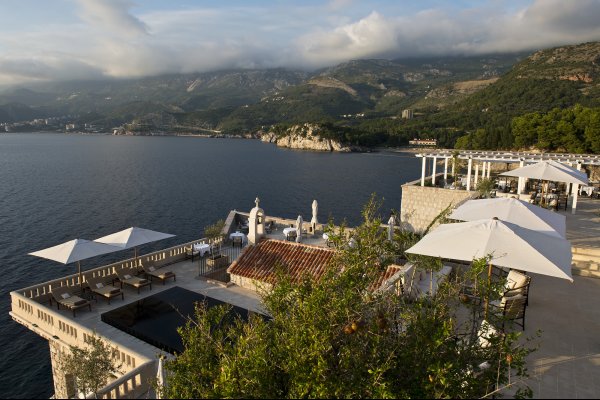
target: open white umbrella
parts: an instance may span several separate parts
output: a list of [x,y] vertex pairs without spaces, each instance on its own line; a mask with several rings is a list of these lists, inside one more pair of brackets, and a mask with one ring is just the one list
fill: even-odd
[[551,160],[547,161],[542,161],[535,164],[528,165],[514,170],[505,172],[500,174],[506,176],[523,177],[531,179],[535,179],[560,182],[579,184],[585,185],[588,184],[588,178],[585,172],[575,169],[571,167],[555,161]]
[[110,245],[82,239],[76,239],[45,249],[30,253],[28,254],[35,256],[52,260],[64,264],[69,264],[75,262],[77,262],[80,287],[83,284],[80,261],[100,255],[121,250],[120,248]]
[[566,217],[562,215],[527,202],[512,198],[493,198],[491,199],[485,199],[469,200],[460,206],[450,214],[449,218],[465,221],[472,221],[496,217],[502,221],[510,222],[525,228],[534,230],[554,236],[566,237]]
[[468,222],[441,225],[426,235],[415,245],[405,252],[456,260],[469,261],[492,254],[491,264],[503,267],[526,271],[566,279],[572,281],[571,272],[571,244],[565,239],[558,236],[549,235],[521,227],[515,224],[494,219],[487,219]]
[[302,232],[303,219],[301,215],[299,215],[296,222],[297,227],[296,229],[297,231],[296,242],[299,243],[301,242]]
[[100,238],[94,240],[95,242],[108,244],[119,247],[121,249],[125,249],[134,248],[134,255],[137,261],[137,246],[160,240],[176,236],[174,235],[136,227],[132,227]]

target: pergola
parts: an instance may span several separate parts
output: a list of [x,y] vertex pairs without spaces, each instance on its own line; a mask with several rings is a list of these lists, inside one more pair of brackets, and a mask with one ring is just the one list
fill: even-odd
[[[416,156],[422,158],[422,165],[421,186],[425,186],[427,159],[432,159],[432,169],[431,180],[433,185],[435,185],[437,163],[438,159],[444,159],[444,180],[447,180],[448,170],[448,162],[452,159],[452,176],[455,172],[456,164],[454,159],[455,155],[460,159],[467,160],[467,176],[466,191],[471,190],[471,181],[476,186],[479,178],[490,178],[491,163],[519,163],[521,167],[530,164],[548,160],[552,160],[573,166],[580,170],[583,165],[592,165],[596,166],[600,165],[600,155],[557,153],[539,153],[504,151],[453,150],[442,149],[433,151],[416,154]],[[573,203],[572,212],[575,213],[576,208],[579,185],[573,185],[571,192],[573,195]],[[517,194],[521,194],[525,187],[526,182],[526,178],[518,178]],[[481,176],[478,170],[481,164]]]

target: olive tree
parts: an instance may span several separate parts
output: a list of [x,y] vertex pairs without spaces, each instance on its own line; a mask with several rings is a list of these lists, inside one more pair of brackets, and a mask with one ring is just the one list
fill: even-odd
[[119,373],[122,365],[118,358],[114,356],[114,348],[95,335],[87,337],[87,345],[83,347],[70,346],[69,351],[61,354],[59,360],[63,372],[67,375],[74,377],[77,391],[85,396],[93,393],[96,398],[99,390],[106,385],[114,374]]

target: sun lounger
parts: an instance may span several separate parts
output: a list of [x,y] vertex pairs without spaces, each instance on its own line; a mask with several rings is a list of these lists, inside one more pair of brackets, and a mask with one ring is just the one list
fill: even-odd
[[76,315],[75,310],[88,306],[91,312],[91,304],[89,301],[82,298],[76,295],[72,294],[72,287],[64,286],[62,287],[53,288],[51,291],[52,296],[57,303],[57,308],[60,309],[60,305],[62,305],[66,308],[72,310],[74,318]]
[[167,279],[172,278],[176,281],[176,275],[172,271],[166,270],[162,270],[156,267],[153,261],[143,262],[142,266],[143,270],[147,277],[149,277],[152,282],[152,278],[156,278],[162,281],[164,286]]
[[124,283],[125,284],[133,287],[137,289],[139,295],[140,288],[149,285],[151,291],[151,281],[146,279],[140,278],[135,275],[135,270],[131,269],[122,269],[116,271],[118,277],[121,283],[121,289]]
[[97,294],[107,299],[109,305],[110,304],[111,298],[121,296],[124,301],[124,295],[121,289],[115,287],[111,285],[106,284],[102,278],[87,277],[86,280],[91,291],[95,294]]

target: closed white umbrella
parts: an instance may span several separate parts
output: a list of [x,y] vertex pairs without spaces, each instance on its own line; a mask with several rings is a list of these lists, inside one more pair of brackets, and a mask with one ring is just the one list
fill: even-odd
[[164,393],[162,393],[166,387],[166,379],[163,362],[163,357],[161,356],[158,361],[157,376],[156,375],[157,382],[157,386],[158,388],[156,392],[156,398],[159,399],[164,398]]
[[297,228],[296,227],[297,233],[296,242],[299,243],[301,242],[302,228],[303,223],[303,219],[301,215],[299,215],[296,222]]
[[588,185],[588,178],[585,172],[575,169],[571,167],[555,161],[549,160],[526,166],[502,173],[499,175],[521,177],[532,179],[579,184]]
[[318,220],[317,216],[318,212],[318,203],[316,199],[312,201],[312,212],[311,225],[313,228],[313,234],[316,229],[316,225],[318,224]]
[[449,218],[465,221],[472,221],[496,217],[500,220],[516,224],[524,228],[535,230],[550,235],[566,238],[566,217],[562,215],[527,202],[512,198],[493,198],[491,199],[485,199],[469,200],[460,206],[450,214]]
[[565,239],[558,236],[549,235],[521,227],[515,224],[494,219],[487,219],[468,222],[441,225],[425,236],[415,245],[405,252],[449,259],[468,261],[492,254],[491,263],[498,266],[526,271],[566,279],[572,281],[571,272],[571,244]]
[[77,262],[80,287],[83,282],[82,278],[80,261],[86,259],[100,255],[122,250],[120,248],[110,245],[82,239],[75,239],[49,248],[30,253],[28,254],[31,255],[56,261],[63,264],[67,264]]
[[393,214],[392,214],[389,219],[388,222],[388,239],[389,241],[393,241],[394,232],[396,221],[395,215]]
[[137,227],[132,227],[94,240],[95,242],[108,244],[119,247],[121,249],[134,248],[134,255],[137,261],[137,246],[156,241],[176,236],[171,234],[159,232]]

